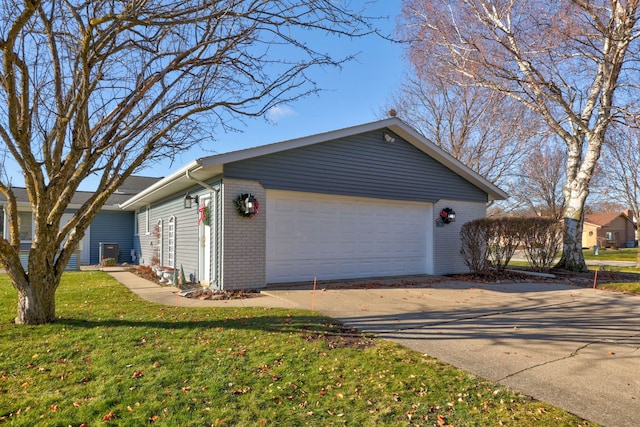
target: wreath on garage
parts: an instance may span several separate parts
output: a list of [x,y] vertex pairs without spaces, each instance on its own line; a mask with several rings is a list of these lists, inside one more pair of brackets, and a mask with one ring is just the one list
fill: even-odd
[[250,193],[244,193],[238,195],[234,201],[236,206],[237,211],[241,216],[246,217],[252,218],[257,215],[259,215],[259,203],[257,199]]

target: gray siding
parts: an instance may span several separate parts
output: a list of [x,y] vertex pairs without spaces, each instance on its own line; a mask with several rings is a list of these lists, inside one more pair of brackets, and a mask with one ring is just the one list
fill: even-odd
[[117,261],[131,263],[131,251],[134,247],[133,239],[134,227],[134,213],[122,211],[103,211],[98,213],[91,224],[90,233],[90,264],[100,264],[99,253],[99,247],[100,243],[118,243],[119,247],[119,256]]
[[224,165],[224,177],[259,181],[266,189],[272,189],[379,198],[400,200],[404,199],[427,202],[435,202],[443,198],[481,202],[489,200],[486,193],[399,137],[392,144],[384,140],[384,131],[380,130],[339,140],[331,141],[231,163]]
[[[150,265],[154,253],[157,249],[158,240],[154,235],[153,230],[158,221],[162,219],[162,258],[159,263],[164,266],[169,266],[168,232],[170,217],[175,216],[175,264],[176,268],[183,267],[185,275],[188,279],[190,274],[195,275],[198,280],[199,247],[198,206],[194,204],[191,209],[185,209],[183,205],[184,192],[151,204],[150,209],[150,233],[146,234],[146,208],[140,209],[137,217],[139,229],[139,234],[136,238],[136,248],[140,256],[140,263]],[[209,195],[210,191],[199,186],[195,186],[187,190],[192,195]]]

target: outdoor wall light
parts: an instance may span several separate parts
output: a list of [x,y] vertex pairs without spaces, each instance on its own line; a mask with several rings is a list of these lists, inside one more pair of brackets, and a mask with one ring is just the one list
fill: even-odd
[[452,222],[455,222],[456,217],[456,213],[452,209],[447,207],[443,209],[440,213],[440,219],[441,219],[443,223],[448,224]]
[[254,196],[250,194],[248,194],[244,201],[244,214],[246,215],[250,215],[255,213],[256,204],[256,200]]
[[392,135],[389,133],[385,132],[383,135],[386,142],[390,143],[394,143],[396,140],[396,138]]
[[192,201],[195,201],[196,205],[197,205],[199,201],[199,198],[196,194],[196,196],[192,196],[187,192],[185,196],[184,197],[184,208],[189,209],[192,207]]

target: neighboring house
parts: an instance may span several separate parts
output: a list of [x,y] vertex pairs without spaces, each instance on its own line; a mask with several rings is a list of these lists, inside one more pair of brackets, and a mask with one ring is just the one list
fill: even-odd
[[[135,209],[137,221],[136,249],[143,264],[155,264],[183,269],[186,276],[217,289],[259,288],[271,283],[422,274],[444,274],[468,271],[460,255],[459,229],[465,222],[485,216],[488,201],[505,199],[507,194],[447,154],[398,118],[384,120],[321,134],[195,160],[121,204],[122,209]],[[256,213],[248,217],[237,210],[249,195],[255,197]],[[455,212],[455,222],[446,223],[438,218],[446,207]]]
[[[67,268],[72,269],[78,269],[80,265],[95,265],[100,263],[99,252],[101,243],[117,243],[119,250],[118,262],[132,262],[132,251],[134,247],[134,212],[120,209],[118,205],[161,179],[137,176],[130,176],[124,183],[107,201],[88,228],[83,239],[78,248],[78,253],[73,256]],[[21,245],[21,258],[25,267],[31,242],[33,230],[33,222],[31,209],[26,189],[13,187],[17,200]],[[74,196],[62,220],[65,221],[94,193],[90,192],[79,191]],[[3,197],[0,201],[0,209],[2,213],[2,236],[8,240],[8,226],[4,212],[6,201]]]
[[636,227],[631,210],[624,213],[606,213],[585,215],[584,221],[582,242],[584,247],[588,248],[597,245],[603,247],[633,247],[636,243]]

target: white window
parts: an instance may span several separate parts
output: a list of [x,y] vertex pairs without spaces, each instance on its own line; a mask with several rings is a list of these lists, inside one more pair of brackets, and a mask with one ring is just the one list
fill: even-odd
[[145,220],[145,232],[148,236],[151,232],[150,228],[150,220],[151,222],[150,213],[150,205],[147,205],[145,215],[146,213]]
[[157,243],[157,256],[159,265],[163,266],[163,237],[164,239],[163,232],[163,222],[160,218],[157,222],[155,233],[158,240]]
[[171,216],[169,220],[168,229],[168,257],[169,267],[176,268],[175,261],[175,216]]
[[134,214],[134,235],[137,236],[139,235],[139,219],[140,211],[141,210],[137,209]]
[[33,231],[32,214],[31,212],[18,212],[19,237],[21,241],[28,241],[32,240]]

